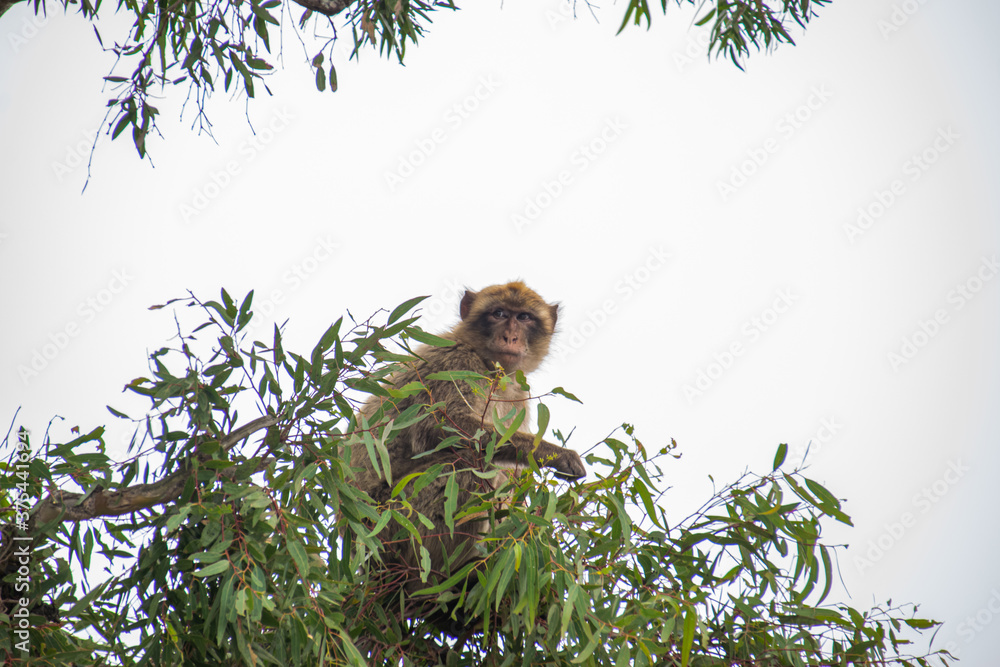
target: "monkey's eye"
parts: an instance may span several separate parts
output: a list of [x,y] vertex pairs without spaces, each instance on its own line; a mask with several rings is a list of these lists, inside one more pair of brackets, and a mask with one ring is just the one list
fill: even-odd
[[505,310],[501,308],[497,308],[492,314],[492,316],[498,319],[502,319],[508,316]]
[[531,314],[526,312],[521,312],[516,316],[517,320],[524,322],[529,321],[533,319]]

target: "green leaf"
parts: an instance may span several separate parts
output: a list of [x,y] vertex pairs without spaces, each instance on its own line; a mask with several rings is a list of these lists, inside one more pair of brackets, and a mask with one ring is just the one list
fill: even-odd
[[432,373],[427,375],[425,379],[443,381],[449,381],[453,382],[461,380],[470,381],[483,381],[489,379],[481,374],[471,371],[443,371]]
[[[382,478],[380,471],[381,467],[376,453],[374,436],[368,430],[367,420],[362,417],[362,428],[366,429],[361,435],[361,439],[364,445],[373,469],[378,476]],[[353,446],[357,446],[356,441]]]
[[[517,554],[512,550],[506,551],[502,566],[503,572],[496,587],[495,607],[495,611],[499,611],[501,603],[504,598],[510,583],[517,568]],[[499,562],[496,567],[502,567]]]
[[432,566],[430,553],[424,545],[420,545],[419,549],[420,557],[420,574],[419,576],[422,583],[426,583]]
[[112,141],[120,135],[120,134],[128,125],[133,119],[133,116],[126,114],[121,116],[112,133]]
[[242,658],[243,665],[256,665],[258,661],[251,655],[247,642],[247,633],[243,632],[236,632],[236,638],[237,648]]
[[571,663],[576,664],[580,664],[588,660],[602,639],[600,633],[595,633],[590,639],[582,651],[575,658],[571,660]]
[[393,484],[392,475],[391,462],[389,454],[387,450],[386,442],[393,429],[394,422],[391,419],[384,427],[382,436],[375,441],[375,447],[380,457],[384,474],[384,478],[388,484]]
[[449,529],[450,535],[454,535],[454,516],[457,510],[458,496],[456,475],[453,471],[449,476],[445,486],[444,517],[446,525]]
[[171,533],[177,530],[177,529],[185,520],[188,516],[191,510],[191,505],[187,505],[178,509],[178,512],[168,517],[166,524],[167,530]]
[[218,575],[230,569],[232,564],[227,560],[223,559],[198,570],[193,573],[193,576],[198,577],[206,577]]
[[776,470],[782,465],[785,460],[788,448],[787,444],[783,443],[779,445],[776,453],[774,459],[772,470]]
[[710,21],[716,12],[716,8],[714,6],[706,15],[694,23],[697,26],[703,26]]
[[565,637],[570,621],[574,607],[574,601],[576,596],[580,594],[580,586],[575,582],[573,582],[563,604],[560,620],[560,625],[559,638]]
[[558,498],[556,494],[550,490],[546,492],[546,508],[543,515],[543,521],[550,522],[555,515],[557,507],[557,502]]
[[656,507],[646,485],[640,479],[634,479],[632,488],[640,497],[647,515],[657,527],[663,527],[660,523],[657,516]]
[[571,400],[582,404],[583,402],[573,394],[567,391],[561,387],[557,387],[553,389],[552,388],[551,393],[561,395]]
[[378,534],[389,522],[391,518],[391,512],[383,512],[378,521],[371,531],[364,537],[371,538]]
[[131,419],[124,413],[123,413],[108,405],[106,407],[110,413],[117,417],[127,419]]
[[698,617],[697,612],[694,607],[690,606],[685,608],[681,653],[681,663],[682,667],[687,667],[690,661],[694,636],[697,628]]
[[[233,598],[235,583],[235,578],[234,574],[231,570],[224,579],[224,582],[221,588],[221,595],[220,606],[222,611],[222,615],[226,616],[233,607]],[[225,628],[226,624],[220,620],[219,624],[221,632]]]
[[308,580],[309,576],[309,567],[307,553],[304,545],[296,539],[289,537],[287,544],[287,548],[294,561],[300,575],[304,580]]
[[437,347],[449,347],[455,345],[455,341],[437,336],[426,332],[415,326],[411,326],[407,331],[407,336],[422,343]]
[[251,309],[253,300],[254,292],[252,289],[247,295],[240,306],[236,320],[238,329],[244,328],[249,322],[252,316]]
[[405,476],[396,483],[390,494],[390,499],[399,496],[409,482],[424,475],[424,471],[418,471]]
[[465,579],[475,566],[481,563],[478,561],[472,561],[463,566],[460,570],[444,581],[435,586],[414,591],[411,595],[434,595],[446,591]]
[[808,478],[804,478],[806,485],[809,489],[821,502],[823,504],[829,505],[835,508],[840,508],[840,501],[824,487],[817,482]]
[[391,312],[387,321],[387,325],[393,324],[410,311],[417,305],[424,300],[428,298],[428,296],[419,296],[410,299],[399,305]]
[[651,25],[651,14],[646,0],[630,0],[629,6],[627,7],[624,19],[617,33],[615,34],[620,34],[628,24],[631,19],[636,26],[640,25],[642,17],[645,17],[647,22],[647,30]]
[[[523,409],[518,409],[509,427],[506,428],[500,438],[496,443],[495,447],[498,448],[510,440],[511,437],[518,431],[526,416],[526,411]],[[502,428],[502,424],[498,415],[494,414],[494,424],[498,431]]]
[[833,568],[830,556],[826,545],[819,545],[820,554],[824,567],[825,586],[819,598],[815,604],[818,605],[822,604],[830,592],[833,581]]
[[412,536],[420,543],[420,533],[411,521],[405,516],[394,510],[390,510],[393,519],[398,523]]
[[793,490],[798,496],[810,504],[818,507],[820,504],[818,500],[812,496],[809,492],[796,482],[796,480],[790,475],[786,473],[783,473],[782,478]]
[[539,403],[537,407],[537,431],[533,441],[533,449],[537,449],[540,443],[543,439],[549,423],[550,415],[548,408],[543,403]]

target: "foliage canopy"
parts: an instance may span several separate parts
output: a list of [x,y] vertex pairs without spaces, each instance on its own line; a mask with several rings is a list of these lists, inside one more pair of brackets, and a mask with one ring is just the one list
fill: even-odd
[[[223,291],[220,301],[179,300],[204,317],[200,324],[150,355],[149,375],[128,382],[126,389],[150,401],[148,414],[135,418],[136,432],[124,460],[106,448],[104,427],[96,427],[67,442],[36,445],[24,427],[4,441],[1,488],[0,599],[0,648],[18,664],[135,665],[598,665],[759,666],[929,664],[928,655],[910,656],[910,638],[935,626],[909,605],[860,610],[827,601],[835,578],[835,550],[821,540],[824,519],[850,523],[838,499],[815,480],[782,468],[786,447],[780,446],[770,473],[745,476],[718,491],[692,515],[673,521],[665,508],[663,480],[675,473],[674,442],[651,452],[626,424],[591,449],[587,481],[567,484],[536,468],[462,507],[445,497],[450,529],[472,514],[488,514],[492,529],[482,540],[482,559],[468,564],[448,580],[407,597],[400,589],[398,566],[382,540],[412,540],[417,533],[389,536],[383,531],[391,518],[406,528],[424,520],[406,501],[421,476],[396,480],[393,500],[378,507],[352,485],[347,448],[364,447],[376,458],[384,455],[386,443],[418,413],[366,426],[357,422],[356,409],[365,394],[397,392],[378,381],[411,357],[409,344],[440,340],[417,327],[416,298],[357,324],[338,319],[306,355],[286,350],[277,326],[268,345],[251,339],[252,293],[239,303]],[[473,435],[456,433],[452,446],[479,447]],[[466,626],[450,636],[441,620],[451,616]],[[539,432],[547,430],[549,410],[539,403]],[[478,454],[487,475],[490,446]],[[542,398],[574,396],[558,388]]]
[[[459,9],[454,0],[160,0],[146,2],[119,0],[111,5],[103,0],[56,0],[67,11],[77,4],[79,13],[93,25],[100,47],[115,54],[115,65],[105,79],[112,90],[105,121],[112,140],[129,129],[139,156],[146,156],[148,136],[157,132],[158,107],[152,103],[175,86],[187,87],[186,99],[196,108],[194,125],[201,131],[211,132],[211,122],[206,112],[206,102],[219,85],[227,92],[242,92],[253,99],[262,87],[269,93],[265,80],[282,54],[285,31],[294,31],[314,72],[317,90],[338,90],[334,45],[349,30],[353,57],[368,47],[403,63],[408,45],[415,45],[424,35],[435,11]],[[782,0],[778,2],[748,2],[744,0],[706,0],[698,3],[700,15],[696,25],[711,27],[708,53],[730,58],[738,67],[752,47],[767,49],[793,40],[787,29],[793,24],[804,27],[827,0]],[[619,32],[629,26],[652,25],[652,10],[649,0],[629,0]],[[101,35],[99,17],[122,14],[131,22],[127,34]],[[46,0],[0,0],[0,16],[18,2],[31,2],[36,15],[48,12]],[[564,0],[574,11],[591,5],[590,0]],[[695,4],[695,0],[672,0],[676,5]],[[670,0],[660,0],[660,9],[666,13]]]

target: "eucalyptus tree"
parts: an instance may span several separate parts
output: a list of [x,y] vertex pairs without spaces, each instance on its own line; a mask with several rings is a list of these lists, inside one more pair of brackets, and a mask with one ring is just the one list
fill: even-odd
[[[372,393],[389,399],[421,387],[394,388],[383,380],[412,358],[412,343],[450,344],[418,327],[417,298],[358,322],[341,317],[303,354],[286,348],[282,329],[256,340],[252,293],[238,301],[223,290],[220,300],[176,299],[178,336],[149,355],[148,369],[125,384],[136,405],[107,408],[134,436],[120,448],[109,443],[105,424],[67,430],[67,439],[36,434],[16,423],[0,447],[0,625],[0,650],[13,664],[38,665],[572,665],[763,666],[948,664],[949,655],[912,648],[916,639],[938,625],[905,604],[859,609],[838,601],[837,548],[822,537],[827,522],[851,523],[838,498],[820,483],[785,465],[786,445],[779,445],[771,469],[725,484],[689,515],[673,509],[669,481],[685,473],[674,442],[643,443],[627,423],[587,449],[588,479],[569,483],[534,465],[461,506],[445,485],[445,519],[451,531],[470,517],[490,519],[476,557],[442,581],[424,560],[418,574],[428,585],[415,591],[393,549],[420,548],[418,524],[429,522],[407,500],[445,469],[394,479],[389,500],[377,504],[353,485],[349,451],[361,447],[377,462],[387,457],[386,443],[415,421],[435,418],[441,406],[421,405],[392,419],[363,420],[357,408]],[[489,437],[452,430],[446,442],[484,477],[502,432]],[[576,398],[567,390],[536,391],[539,433],[549,431],[550,405]],[[465,375],[454,382],[524,382],[523,377]],[[552,429],[553,438],[565,444],[563,430]]]

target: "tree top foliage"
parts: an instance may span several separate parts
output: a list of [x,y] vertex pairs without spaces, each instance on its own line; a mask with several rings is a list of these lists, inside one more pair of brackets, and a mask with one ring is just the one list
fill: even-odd
[[[80,14],[91,22],[100,47],[116,57],[112,71],[105,78],[112,92],[104,122],[113,140],[129,129],[140,158],[147,154],[147,137],[157,131],[158,108],[152,102],[176,87],[186,88],[186,102],[191,102],[196,116],[194,124],[200,131],[211,132],[211,122],[206,113],[206,103],[217,87],[253,98],[263,89],[269,93],[265,79],[281,56],[283,29],[294,30],[306,53],[319,91],[338,89],[336,66],[333,60],[335,43],[349,31],[353,58],[368,47],[403,63],[408,45],[416,45],[436,11],[459,9],[454,0],[119,0],[55,0],[68,12],[75,4]],[[827,0],[704,0],[699,2],[699,26],[710,25],[709,55],[727,57],[739,67],[752,48],[765,49],[793,41],[787,29],[793,24],[804,27]],[[629,0],[619,32],[630,26],[651,26],[653,9],[649,0]],[[113,13],[127,16],[131,23],[126,34],[103,35],[97,18]],[[48,0],[0,0],[0,16],[18,2],[30,2],[36,14],[49,12]],[[573,4],[574,12],[590,6],[590,0],[564,0]],[[665,14],[671,0],[659,0],[660,10]],[[695,0],[673,0],[676,5],[695,4]]]
[[[238,302],[223,290],[220,301],[179,300],[202,320],[189,331],[190,310],[179,315],[176,339],[150,354],[148,374],[129,381],[125,388],[148,403],[147,413],[132,417],[109,405],[112,414],[136,428],[126,455],[108,450],[103,426],[80,430],[70,441],[37,440],[25,427],[11,428],[0,449],[0,611],[0,652],[23,665],[533,665],[697,666],[928,665],[932,657],[911,649],[911,639],[938,624],[918,616],[912,604],[860,609],[830,601],[836,578],[836,548],[823,542],[824,521],[851,522],[837,496],[799,470],[784,470],[785,444],[779,447],[770,472],[746,475],[720,489],[687,517],[672,508],[665,482],[681,473],[672,442],[650,449],[626,423],[587,451],[588,479],[569,484],[536,467],[460,507],[445,491],[445,519],[451,529],[473,516],[489,516],[491,528],[481,542],[481,555],[442,582],[422,565],[426,588],[407,594],[383,542],[419,540],[415,524],[426,521],[407,500],[434,475],[455,474],[432,470],[394,481],[391,500],[377,505],[351,484],[350,448],[363,446],[375,460],[386,456],[385,443],[427,411],[427,407],[368,425],[356,412],[365,396],[420,389],[380,383],[399,364],[412,360],[411,343],[443,343],[418,327],[413,311],[420,297],[361,322],[337,320],[305,355],[286,349],[277,326],[266,343],[255,340],[251,293]],[[451,445],[468,447],[485,476],[500,433],[485,448],[473,434],[454,433]],[[576,398],[560,387],[540,396],[547,402]],[[539,403],[539,433],[548,429],[549,409]],[[453,633],[447,621],[461,618],[466,631]],[[391,520],[404,528],[396,535],[385,534]],[[947,653],[936,653],[933,664],[947,664]],[[499,375],[490,382],[524,381]]]

